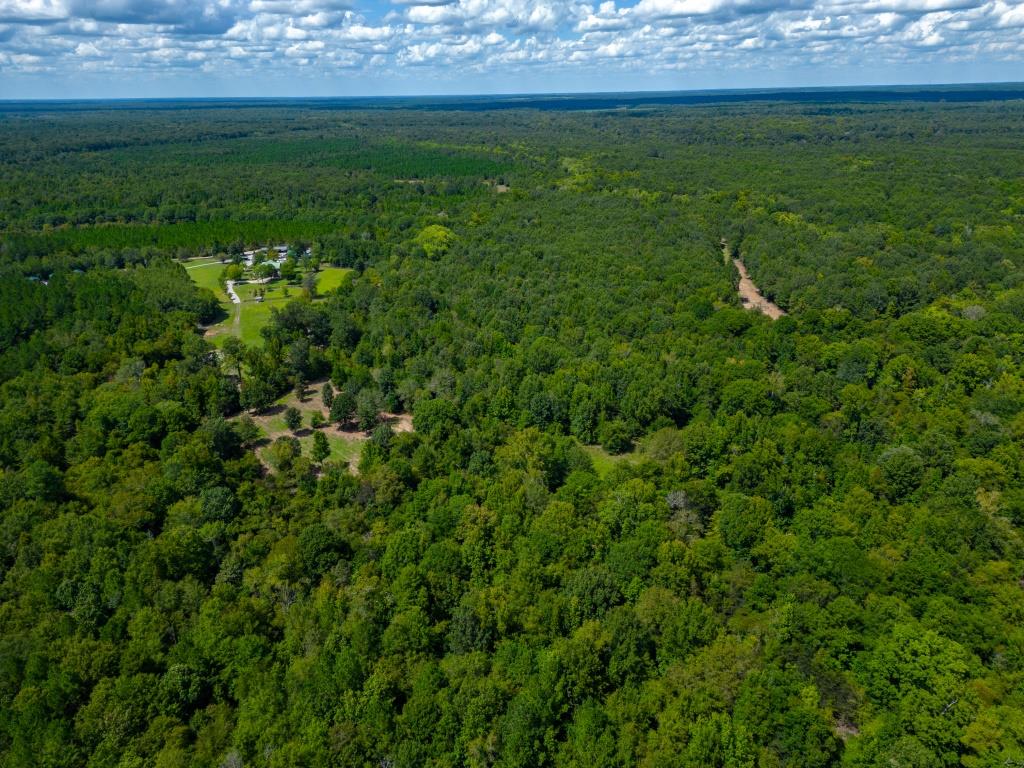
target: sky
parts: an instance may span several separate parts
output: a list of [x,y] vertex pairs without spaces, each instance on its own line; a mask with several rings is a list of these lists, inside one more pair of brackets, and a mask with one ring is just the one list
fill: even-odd
[[1024,0],[607,0],[598,4],[557,0],[0,0],[0,98],[56,98],[249,96],[329,96],[524,93],[885,84],[1024,81]]

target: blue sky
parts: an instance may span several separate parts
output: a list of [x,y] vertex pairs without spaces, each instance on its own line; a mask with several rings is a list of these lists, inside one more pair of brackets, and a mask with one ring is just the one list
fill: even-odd
[[550,0],[97,0],[0,0],[0,98],[367,95],[546,92],[997,81],[1024,81],[1024,0],[609,0],[593,3]]

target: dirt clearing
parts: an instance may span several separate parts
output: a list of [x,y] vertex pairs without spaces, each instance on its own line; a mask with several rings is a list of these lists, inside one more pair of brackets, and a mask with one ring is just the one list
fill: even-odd
[[[745,309],[758,311],[774,320],[786,315],[785,311],[763,296],[757,286],[750,278],[744,263],[740,257],[732,256],[732,262],[740,275],[740,279],[737,289],[741,302]],[[723,241],[723,253],[727,261],[731,255],[728,245]]]

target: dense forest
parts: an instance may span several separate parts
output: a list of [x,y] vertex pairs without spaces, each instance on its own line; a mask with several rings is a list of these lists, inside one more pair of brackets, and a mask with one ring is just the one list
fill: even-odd
[[[0,120],[0,763],[13,766],[447,766],[994,768],[1024,764],[1024,102],[660,105],[608,111],[387,109],[319,110],[296,105],[4,111]],[[187,262],[281,242],[354,273],[317,302],[303,294],[269,313],[260,344],[212,344],[203,331],[223,311],[212,292],[194,283]],[[270,445],[253,422],[295,392],[324,404],[322,432],[357,422],[367,437],[352,469],[285,436]],[[787,313],[776,321],[742,307],[731,256],[742,257],[756,284]],[[384,414],[412,415],[412,431],[396,431]]]

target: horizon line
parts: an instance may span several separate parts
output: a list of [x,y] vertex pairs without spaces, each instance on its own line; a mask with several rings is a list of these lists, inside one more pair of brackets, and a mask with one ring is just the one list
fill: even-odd
[[931,90],[974,87],[1013,86],[1024,88],[1024,81],[1011,80],[1007,81],[966,81],[939,83],[867,83],[852,85],[778,86],[713,88],[666,89],[607,91],[578,90],[574,91],[500,92],[457,92],[428,94],[396,93],[375,95],[291,96],[177,96],[61,97],[0,98],[0,103],[71,103],[88,102],[105,103],[128,102],[222,101],[294,101],[444,99],[568,97],[691,94],[759,94],[781,92],[884,90],[908,89]]

